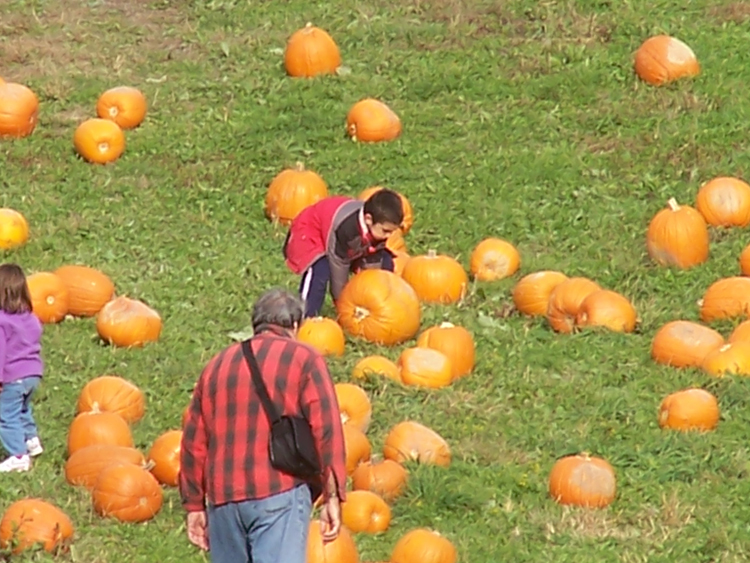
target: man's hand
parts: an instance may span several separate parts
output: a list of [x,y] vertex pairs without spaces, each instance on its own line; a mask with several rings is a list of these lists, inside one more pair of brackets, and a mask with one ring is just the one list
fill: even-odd
[[339,534],[341,526],[341,510],[338,496],[335,493],[328,498],[320,512],[321,530],[322,538],[324,543],[330,542],[336,539]]
[[189,541],[204,551],[209,551],[207,520],[205,511],[187,512],[187,533]]

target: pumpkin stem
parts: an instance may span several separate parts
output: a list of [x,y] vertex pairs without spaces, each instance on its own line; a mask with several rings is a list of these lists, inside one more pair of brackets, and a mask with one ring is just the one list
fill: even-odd
[[435,249],[429,249],[427,253],[427,256],[430,258],[435,258],[437,255],[437,253]]
[[453,328],[455,325],[453,323],[447,322],[442,322],[439,327],[440,328]]
[[356,306],[354,312],[354,318],[359,321],[369,316],[369,312],[368,310],[358,306]]
[[143,465],[143,469],[147,471],[149,471],[154,468],[156,464],[154,460],[152,459],[148,459],[148,461]]
[[305,171],[305,167],[303,162],[299,161],[297,163],[296,161],[295,169],[299,172],[303,172]]
[[717,350],[720,352],[724,352],[728,350],[732,347],[732,343],[728,343],[723,345]]
[[672,211],[678,211],[680,208],[676,199],[675,198],[671,198],[667,201],[669,206]]

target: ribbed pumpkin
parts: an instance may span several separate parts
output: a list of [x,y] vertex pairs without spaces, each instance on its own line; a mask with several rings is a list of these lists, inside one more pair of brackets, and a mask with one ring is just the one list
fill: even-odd
[[750,244],[743,249],[740,255],[739,264],[740,262],[740,271],[742,275],[746,276],[750,276]]
[[101,470],[109,465],[121,463],[129,463],[143,467],[147,464],[144,456],[137,448],[108,444],[95,444],[78,449],[67,459],[64,469],[66,481],[70,484],[76,486],[81,486],[92,489]]
[[352,374],[352,379],[365,379],[369,376],[383,376],[395,381],[401,382],[400,369],[395,363],[389,359],[382,356],[374,355],[363,358],[357,362],[353,369]]
[[181,442],[183,434],[182,430],[170,430],[157,437],[150,449],[147,456],[148,461],[153,463],[150,471],[162,485],[177,487],[179,480],[180,462]]
[[433,464],[446,467],[450,465],[451,459],[451,452],[448,444],[437,432],[415,421],[402,421],[391,428],[385,440],[383,451],[384,457],[400,463],[407,461],[416,461],[423,464]]
[[[403,235],[407,234],[413,226],[414,216],[413,209],[408,199],[401,193],[397,191],[396,193],[398,194],[401,200],[403,211],[403,220],[401,226],[401,228]],[[372,195],[378,191],[383,189],[383,186],[373,186],[363,190],[357,198],[362,201],[366,201]]]
[[718,402],[715,396],[706,390],[698,388],[692,388],[673,393],[664,398],[660,406],[658,419],[660,427],[683,431],[706,431],[713,430],[717,425],[720,415]]
[[348,112],[346,119],[346,128],[349,135],[354,141],[373,142],[381,142],[394,140],[401,134],[402,126],[399,117],[384,103],[376,99],[366,98],[355,103]]
[[614,500],[616,493],[616,479],[614,469],[606,460],[586,454],[566,456],[556,461],[549,476],[549,493],[555,501],[561,504],[600,508],[606,507]]
[[750,319],[737,325],[730,335],[728,339],[728,343],[743,342],[750,342]]
[[450,361],[454,378],[462,377],[469,374],[473,370],[475,363],[475,346],[472,334],[465,328],[448,322],[444,322],[439,325],[428,328],[419,335],[417,342],[418,347],[434,349],[446,355]]
[[91,118],[81,123],[75,131],[73,141],[76,150],[81,157],[92,163],[105,164],[116,160],[124,153],[126,141],[123,131],[114,121],[98,118]]
[[77,413],[86,412],[112,412],[118,414],[127,422],[136,422],[143,417],[145,410],[145,397],[142,391],[134,384],[118,376],[104,375],[91,380],[84,386],[79,396],[77,406]]
[[702,321],[707,322],[738,317],[750,317],[750,277],[735,276],[721,279],[711,284],[704,294],[700,302],[700,317]]
[[417,528],[406,533],[395,543],[390,559],[390,563],[455,563],[457,559],[457,550],[449,540],[435,531],[424,528]]
[[717,227],[743,227],[750,224],[750,185],[738,178],[726,177],[718,177],[711,180],[702,186],[697,194],[696,205],[697,210],[701,213],[708,224]]
[[66,552],[74,534],[74,527],[69,517],[60,509],[54,505],[38,498],[26,498],[16,501],[9,505],[0,520],[0,549],[10,549],[13,554],[17,555],[40,544],[48,553]]
[[408,478],[408,472],[401,464],[390,459],[362,462],[351,475],[352,485],[355,490],[368,490],[380,495],[385,501],[392,501],[401,495],[407,486]]
[[96,326],[98,334],[104,341],[117,346],[128,347],[140,347],[149,342],[157,341],[160,335],[162,327],[162,321],[158,313],[141,301],[120,296],[105,304],[96,316]]
[[410,347],[403,350],[397,362],[400,369],[402,383],[409,385],[431,388],[440,388],[450,385],[453,380],[453,369],[450,358],[441,352],[432,348]]
[[550,325],[556,332],[569,333],[573,331],[576,319],[582,303],[588,296],[601,288],[595,281],[583,277],[574,277],[557,284],[550,294],[547,312],[547,319]]
[[360,463],[370,460],[371,456],[371,446],[369,441],[364,433],[360,429],[353,425],[343,425],[343,431],[345,444],[346,464],[347,475],[351,475],[356,469]]
[[547,314],[550,296],[555,287],[569,278],[560,271],[547,270],[535,272],[528,274],[519,280],[512,289],[512,297],[515,307],[520,313],[531,316],[543,316]]
[[750,342],[739,341],[741,342],[728,343],[708,353],[702,363],[703,370],[714,376],[721,377],[727,375],[735,375],[750,376]]
[[520,266],[520,254],[514,245],[507,241],[496,238],[486,238],[476,245],[470,256],[470,271],[474,278],[481,281],[493,281],[505,278],[514,274]]
[[276,221],[283,225],[289,225],[292,221],[302,210],[328,196],[328,188],[326,182],[316,172],[305,169],[303,162],[297,162],[295,168],[286,169],[275,176],[269,185],[265,200],[265,215],[272,221]]
[[63,281],[52,272],[37,272],[27,277],[27,284],[32,303],[33,312],[42,323],[56,323],[63,320],[69,309],[69,292]]
[[22,246],[28,241],[29,233],[29,226],[24,216],[16,210],[8,208],[0,208],[0,249],[7,250]]
[[406,264],[401,276],[413,287],[420,300],[429,303],[451,304],[464,298],[468,287],[469,281],[467,273],[458,261],[446,255],[439,255],[431,248],[426,255],[412,256]]
[[22,138],[31,134],[35,128],[38,120],[39,101],[35,93],[27,87],[21,84],[10,82],[0,83],[0,137]]
[[724,338],[719,332],[706,326],[690,321],[679,320],[669,322],[662,326],[655,335],[652,342],[651,353],[652,358],[658,363],[664,364],[679,368],[688,366],[699,367],[708,353],[720,347],[725,343]]
[[158,513],[163,503],[163,495],[161,487],[156,479],[150,472],[143,468],[132,464],[115,464],[105,468],[101,471],[92,490],[93,507],[98,514],[105,517],[111,517],[123,522],[142,522],[150,519]]
[[319,317],[306,318],[299,328],[296,339],[313,347],[324,356],[334,356],[339,357],[344,354],[345,346],[345,336],[341,327],[335,320],[318,316]]
[[107,90],[97,99],[96,111],[99,118],[111,120],[124,130],[133,129],[142,123],[147,113],[147,102],[143,93],[136,88],[127,86],[119,86]]
[[67,285],[69,296],[69,314],[80,317],[91,317],[96,315],[106,303],[114,298],[115,286],[110,277],[97,269],[82,265],[65,265],[58,268],[53,272]]
[[359,557],[356,545],[348,529],[344,526],[341,527],[339,535],[332,541],[324,543],[322,538],[320,521],[317,519],[310,521],[310,527],[308,532],[306,562],[309,563],[359,563]]
[[692,207],[685,205],[680,206],[675,199],[671,198],[668,203],[668,207],[660,211],[654,216],[649,225],[646,237],[648,254],[654,261],[663,266],[673,266],[684,269],[690,268],[706,261],[709,255],[709,235],[706,222],[701,213]]
[[125,420],[117,414],[109,412],[84,412],[76,416],[70,426],[67,440],[68,454],[70,455],[85,447],[97,444],[106,444],[123,446],[132,448],[134,444],[130,428]]
[[576,318],[576,325],[580,327],[586,326],[590,327],[594,326],[603,327],[616,332],[631,332],[636,328],[637,316],[635,309],[629,300],[619,293],[608,290],[598,290],[588,295],[580,305]]
[[660,86],[685,77],[692,77],[700,74],[700,65],[693,51],[683,42],[667,35],[658,35],[649,38],[641,44],[635,55],[634,66],[635,71],[641,80],[651,85]]
[[391,511],[387,503],[378,494],[365,490],[356,490],[347,492],[345,502],[341,505],[342,522],[351,532],[376,534],[387,530],[391,520]]
[[357,385],[349,383],[336,383],[334,388],[343,424],[354,426],[362,432],[366,433],[370,425],[372,414],[372,407],[370,399],[366,392],[362,388]]
[[382,345],[395,345],[413,337],[419,329],[421,314],[419,299],[414,289],[405,280],[393,273],[385,270],[372,269],[360,271],[350,278],[340,295],[337,304],[338,322],[348,333]]
[[309,78],[322,74],[333,74],[341,65],[341,55],[338,47],[329,33],[324,30],[307,23],[305,27],[294,32],[288,39],[284,54],[284,66],[289,76]]

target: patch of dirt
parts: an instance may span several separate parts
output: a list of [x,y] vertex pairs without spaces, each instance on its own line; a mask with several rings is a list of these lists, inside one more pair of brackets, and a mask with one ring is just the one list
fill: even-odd
[[708,13],[710,17],[720,22],[744,23],[750,20],[750,3],[746,2],[734,2],[729,4],[711,7]]

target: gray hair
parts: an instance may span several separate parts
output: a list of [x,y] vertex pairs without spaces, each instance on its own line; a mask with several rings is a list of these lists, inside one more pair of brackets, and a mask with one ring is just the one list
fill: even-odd
[[273,324],[288,329],[292,329],[301,323],[304,312],[304,308],[302,300],[297,296],[282,288],[273,288],[263,293],[253,305],[252,316],[252,326],[255,331],[260,325],[267,324]]

